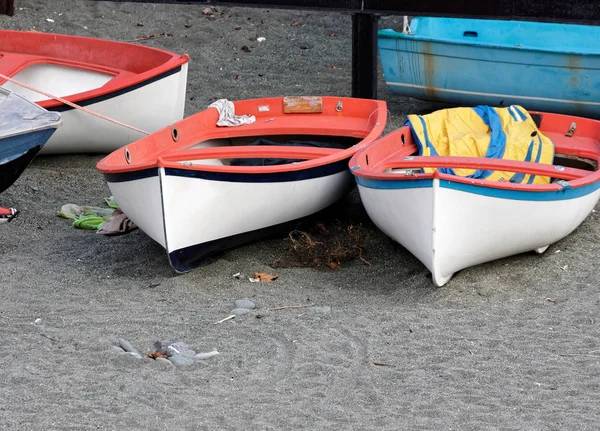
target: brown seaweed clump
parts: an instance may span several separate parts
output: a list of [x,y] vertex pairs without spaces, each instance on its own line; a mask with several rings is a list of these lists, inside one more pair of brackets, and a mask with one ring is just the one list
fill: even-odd
[[345,263],[358,259],[370,266],[370,262],[364,258],[364,249],[368,231],[360,224],[356,225],[350,222],[343,222],[335,220],[327,226],[322,223],[317,223],[308,230],[293,230],[288,233],[287,246],[283,253],[273,262],[272,267],[308,267],[338,269]]

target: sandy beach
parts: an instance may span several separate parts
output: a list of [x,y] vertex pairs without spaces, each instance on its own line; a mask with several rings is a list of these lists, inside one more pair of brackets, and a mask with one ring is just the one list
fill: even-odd
[[[356,192],[317,219],[330,233],[349,225],[361,230],[364,261],[356,256],[335,270],[301,265],[294,259],[287,233],[216,255],[190,273],[177,276],[169,266],[164,249],[140,231],[111,238],[79,229],[55,215],[64,203],[102,206],[110,191],[95,166],[103,155],[39,156],[12,187],[0,195],[0,205],[18,207],[21,216],[0,229],[0,321],[5,352],[0,358],[0,428],[20,430],[138,429],[143,430],[328,430],[599,430],[600,356],[599,207],[567,238],[551,246],[544,255],[523,254],[462,270],[444,288],[434,288],[429,271],[412,255],[372,226]],[[0,28],[72,34],[139,43],[190,55],[186,116],[204,109],[215,100],[290,95],[351,95],[351,18],[350,14],[246,8],[217,8],[212,15],[204,15],[202,6],[101,2],[77,0],[17,0],[15,17],[0,16]],[[182,368],[122,355],[115,349],[119,337],[128,340],[144,355],[156,341],[182,341],[198,352],[218,351],[220,355]],[[433,108],[430,104],[387,94],[380,71],[378,97],[389,103],[389,131],[401,126],[407,114]],[[235,300],[247,298],[259,306],[245,315],[214,325],[230,314]],[[278,275],[272,283],[250,283],[254,271]],[[380,19],[380,28],[402,28],[401,16]],[[135,41],[150,34],[160,37]],[[316,223],[302,228],[313,231]]]

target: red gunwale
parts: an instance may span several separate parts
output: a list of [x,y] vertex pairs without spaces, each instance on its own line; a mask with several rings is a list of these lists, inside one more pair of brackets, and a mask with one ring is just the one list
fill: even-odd
[[[387,107],[384,101],[338,97],[323,97],[323,113],[283,113],[283,97],[234,101],[236,115],[247,114],[256,116],[256,122],[238,127],[216,127],[218,115],[217,109],[209,108],[115,151],[99,162],[97,168],[104,173],[123,173],[159,167],[226,173],[275,173],[306,169],[348,159],[357,151],[380,136],[385,128],[387,117]],[[274,146],[265,147],[255,146],[231,146],[187,149],[204,141],[221,138],[266,137],[274,135],[310,135],[352,137],[363,140],[349,148],[344,149]],[[299,159],[307,159],[301,162],[272,166],[249,166],[181,165],[183,161],[206,159],[227,159],[237,157],[269,157]],[[173,127],[177,129],[178,139],[175,143],[172,138]],[[269,112],[260,112],[258,107],[269,105]],[[335,109],[340,100],[343,106],[341,113]],[[126,150],[130,155],[131,164],[127,163],[125,156]]]
[[[430,156],[415,156],[418,150],[413,140],[410,128],[406,126],[391,133],[377,140],[353,156],[349,166],[360,166],[352,171],[357,176],[370,179],[392,181],[438,179],[490,188],[538,192],[557,191],[565,189],[564,185],[556,183],[544,184],[523,184],[467,178],[435,171],[431,173],[418,173],[407,175],[399,173],[383,172],[389,169],[434,168],[438,167],[469,168],[487,170],[499,170],[546,176],[566,180],[572,188],[582,187],[600,180],[600,170],[592,171],[565,167],[561,170],[556,170],[554,165],[485,158]],[[530,112],[542,115],[541,131],[551,138],[555,145],[555,154],[568,155],[594,160],[600,167],[600,121],[584,118],[552,113]],[[576,123],[576,129],[573,137],[565,136],[572,123]]]
[[0,207],[0,216],[4,216],[3,217],[7,216],[11,216],[14,214],[12,209],[10,208],[8,208]]
[[[114,77],[100,88],[62,97],[71,102],[76,103],[126,89],[128,87],[139,84],[187,63],[190,59],[187,54],[180,55],[154,48],[127,43],[86,37],[44,33],[7,30],[0,30],[0,73],[12,77],[27,67],[36,64],[51,64],[105,73]],[[37,102],[45,109],[63,105],[58,101],[50,99]],[[0,78],[0,85],[7,81]]]

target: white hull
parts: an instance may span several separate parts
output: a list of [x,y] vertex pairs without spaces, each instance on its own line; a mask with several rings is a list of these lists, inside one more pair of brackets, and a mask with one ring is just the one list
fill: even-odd
[[[184,63],[178,72],[167,76],[143,86],[85,106],[89,110],[149,133],[159,130],[182,119],[184,114],[188,64]],[[78,153],[108,153],[145,136],[144,134],[73,108],[61,112],[63,123],[39,154]],[[14,91],[39,100],[36,94],[11,83],[6,83],[4,87],[9,87]],[[62,88],[59,92],[69,94],[67,89]],[[54,94],[62,97],[66,94]]]
[[[438,286],[444,285],[456,271],[482,263],[532,250],[543,252],[547,246],[567,236],[588,216],[600,198],[600,189],[572,199],[554,200],[517,200],[472,193],[440,186],[440,180],[434,179],[431,187],[386,189],[370,188],[358,185],[361,199],[371,219],[383,232],[402,245],[414,255],[432,272],[434,283]],[[529,196],[535,196],[535,192],[527,192]]]
[[212,245],[222,240],[232,243],[231,239],[308,216],[326,208],[345,196],[355,184],[348,170],[327,176],[295,181],[269,182],[235,182],[167,175],[164,168],[159,168],[159,176],[124,182],[112,182],[107,178],[108,185],[117,202],[132,221],[167,250],[173,268],[180,273],[192,268],[183,268],[177,261],[177,252],[193,248],[202,256],[203,245],[211,244],[210,249],[222,249]]
[[150,177],[123,182],[113,182],[107,181],[111,193],[118,203],[121,210],[143,231],[162,246],[166,248],[166,243],[164,229],[164,224],[163,209],[161,197],[161,185],[159,175],[155,175]]

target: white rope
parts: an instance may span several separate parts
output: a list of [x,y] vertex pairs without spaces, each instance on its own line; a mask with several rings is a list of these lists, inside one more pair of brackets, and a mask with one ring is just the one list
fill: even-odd
[[43,95],[47,97],[58,101],[79,110],[105,120],[124,127],[134,130],[143,134],[149,135],[150,133],[114,119],[110,118],[81,106],[62,98],[45,92],[18,81],[1,73],[0,72],[0,77],[22,87],[38,93]]

